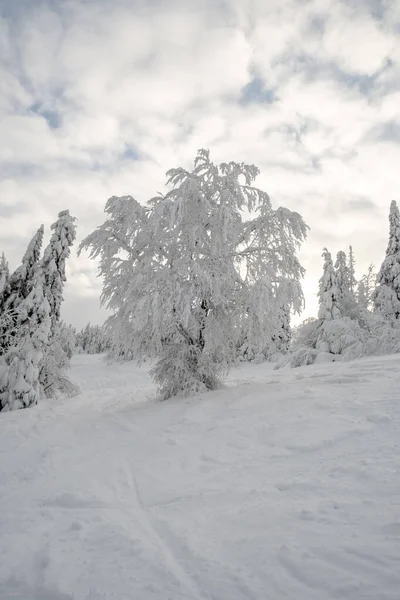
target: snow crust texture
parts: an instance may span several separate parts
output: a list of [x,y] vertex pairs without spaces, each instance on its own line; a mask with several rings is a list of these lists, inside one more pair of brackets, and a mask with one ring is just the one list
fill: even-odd
[[185,399],[155,403],[155,388],[146,371],[128,363],[108,365],[101,356],[77,355],[73,360],[72,376],[84,393],[66,401],[45,401],[31,410],[3,414],[0,420],[0,600],[326,600],[398,600],[400,596],[400,401],[400,356],[374,357],[353,362],[314,365],[294,370],[274,371],[267,365],[246,364],[232,371],[225,389]]

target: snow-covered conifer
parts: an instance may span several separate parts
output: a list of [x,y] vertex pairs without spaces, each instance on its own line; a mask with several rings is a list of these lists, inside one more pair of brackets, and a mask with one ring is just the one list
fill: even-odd
[[348,267],[349,277],[349,289],[351,294],[355,294],[355,293],[357,282],[355,275],[355,260],[352,246],[350,244],[349,249]]
[[0,356],[5,355],[9,342],[10,332],[11,332],[13,323],[12,312],[5,307],[6,300],[9,294],[9,270],[8,263],[3,252],[0,257]]
[[[104,279],[102,300],[114,313],[107,323],[123,337],[118,342],[120,351],[132,352],[139,359],[153,358],[157,360],[153,373],[164,398],[180,393],[189,393],[213,388],[235,359],[240,329],[237,325],[248,318],[254,286],[261,284],[272,290],[285,278],[298,285],[303,272],[295,250],[305,238],[307,228],[301,216],[284,208],[273,210],[268,195],[252,185],[259,172],[256,167],[232,162],[215,165],[205,149],[198,153],[192,172],[179,168],[170,170],[167,174],[170,192],[152,199],[144,208],[131,197],[110,198],[106,205],[107,221],[81,243],[81,248],[91,248],[90,257],[100,258],[100,273]],[[257,318],[261,322],[269,316],[269,305],[253,303],[259,312]],[[275,295],[263,289],[263,297],[270,303]],[[244,212],[250,214],[250,219],[244,220]]]
[[341,299],[350,292],[350,270],[347,264],[347,260],[346,255],[344,251],[340,251],[337,253],[337,257],[335,265],[335,271],[337,284],[338,294]]
[[[12,274],[7,277],[7,282],[5,287],[0,284],[0,289],[4,287],[0,302],[1,307],[0,328],[1,341],[0,346],[0,354],[5,354],[9,346],[13,344],[13,338],[16,334],[17,322],[18,316],[17,309],[21,302],[28,297],[34,286],[35,278],[37,274],[38,264],[42,244],[44,229],[42,224],[30,242],[22,260],[21,264]],[[0,279],[1,277],[1,265],[0,267]]]
[[340,318],[341,315],[338,306],[339,293],[336,275],[331,255],[325,247],[322,255],[324,259],[323,274],[319,282],[319,290],[318,294],[319,300],[319,309],[318,318],[324,320],[328,320]]
[[[342,316],[347,316],[352,317],[356,308],[356,299],[352,289],[354,289],[353,275],[352,274],[351,269],[348,265],[346,255],[342,250],[337,253],[337,259],[335,265],[335,271],[338,293],[337,304]],[[353,257],[351,261],[355,261]]]
[[380,312],[385,316],[392,319],[398,319],[400,315],[400,216],[398,207],[396,201],[392,201],[390,209],[389,220],[390,226],[388,246],[386,252],[386,256],[383,262],[380,270],[377,276],[377,286],[374,298],[375,309]]
[[23,299],[27,298],[34,286],[34,281],[37,274],[44,232],[44,227],[42,224],[31,240],[23,257],[21,265],[11,274],[9,281],[9,294],[5,305],[12,310],[15,310]]
[[5,300],[9,283],[9,268],[8,264],[3,251],[0,257],[0,312],[4,304]]
[[9,350],[7,356],[3,358],[0,370],[0,410],[7,411],[29,407],[37,403],[40,394],[39,373],[39,366],[43,356],[43,352],[49,341],[51,321],[49,304],[43,293],[41,282],[35,282],[34,286],[27,298],[23,299],[17,308],[18,326],[16,333],[13,339],[13,345]]
[[51,227],[53,231],[50,241],[44,252],[41,264],[43,283],[43,291],[50,305],[52,324],[53,331],[57,323],[60,319],[60,311],[63,298],[63,287],[66,280],[65,268],[66,260],[70,254],[70,249],[76,237],[76,233],[75,218],[70,215],[68,210],[59,212],[58,219]]
[[39,379],[44,391],[48,395],[54,395],[60,387],[64,387],[65,377],[64,372],[69,364],[69,360],[62,347],[60,340],[60,312],[63,299],[63,287],[66,280],[66,261],[70,254],[72,245],[76,236],[75,218],[70,215],[68,210],[59,212],[58,219],[52,226],[53,233],[40,263],[41,270],[40,277],[44,294],[50,306],[51,328],[50,344],[45,349],[40,367]]

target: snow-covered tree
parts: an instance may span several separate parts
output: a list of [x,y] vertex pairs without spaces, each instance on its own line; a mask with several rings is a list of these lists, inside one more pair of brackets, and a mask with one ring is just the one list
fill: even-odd
[[386,256],[383,262],[380,270],[377,276],[377,286],[374,299],[375,310],[379,311],[385,316],[392,319],[398,319],[400,315],[400,216],[398,207],[396,201],[392,201],[390,209],[389,220],[390,226],[388,246],[386,252]]
[[42,224],[31,240],[23,257],[21,265],[12,273],[9,279],[9,293],[6,302],[6,307],[15,310],[23,299],[27,298],[34,286],[34,282],[38,271],[38,266],[43,239],[44,231],[44,227]]
[[[83,241],[80,248],[91,248],[90,257],[100,258],[100,273],[104,279],[102,300],[114,313],[108,324],[122,336],[119,346],[122,351],[131,351],[137,359],[157,359],[153,374],[165,398],[180,393],[189,393],[214,388],[235,359],[241,323],[250,317],[249,307],[255,312],[262,332],[270,316],[269,303],[274,302],[275,290],[283,280],[291,280],[301,298],[300,280],[303,270],[296,255],[296,249],[305,238],[307,228],[301,216],[284,208],[273,209],[268,195],[252,185],[259,172],[256,167],[232,162],[216,165],[211,162],[208,151],[200,150],[192,171],[179,168],[170,170],[167,174],[170,191],[164,196],[160,194],[143,207],[131,197],[111,197],[106,204],[107,221]],[[261,285],[263,302],[254,302],[254,291]],[[253,327],[250,335],[259,336]]]
[[319,290],[318,294],[319,300],[319,309],[318,318],[324,320],[328,320],[340,318],[341,315],[338,307],[339,293],[338,284],[334,267],[331,255],[325,247],[322,255],[324,259],[323,274],[319,282]]
[[71,325],[67,325],[65,322],[61,321],[59,331],[59,339],[62,350],[69,360],[71,359],[75,351],[76,347],[76,332],[75,328]]
[[67,210],[59,214],[59,220],[51,227],[54,231],[43,258],[39,261],[43,235],[43,226],[41,226],[29,245],[19,268],[9,277],[6,292],[0,297],[3,304],[0,322],[0,327],[3,331],[6,324],[6,335],[1,336],[0,351],[0,410],[15,410],[36,404],[41,390],[46,386],[65,391],[73,387],[64,376],[63,371],[69,364],[69,350],[65,348],[65,336],[59,321],[60,307],[62,299],[62,287],[65,280],[65,261],[70,252],[70,247],[75,236],[75,226]]
[[346,255],[344,251],[338,251],[335,266],[335,271],[337,284],[338,294],[341,299],[350,292],[350,270],[347,264],[347,260]]
[[9,268],[8,263],[5,256],[3,251],[0,257],[0,311],[4,305],[5,297],[9,283]]
[[93,354],[98,354],[106,352],[111,349],[111,342],[104,326],[92,326],[89,322],[85,328],[76,334],[76,346],[78,347],[78,351],[82,353]]
[[16,333],[13,339],[13,344],[8,351],[7,356],[3,358],[0,368],[0,410],[4,411],[15,410],[28,407],[36,404],[40,396],[39,373],[39,366],[43,356],[43,352],[49,341],[51,321],[49,304],[43,293],[41,282],[36,282],[28,296],[21,301],[16,310],[18,325]]
[[4,355],[9,344],[9,340],[12,329],[13,321],[13,316],[11,311],[5,307],[6,300],[9,294],[9,267],[3,251],[0,257],[0,356]]
[[31,240],[23,257],[21,265],[10,275],[7,276],[8,266],[6,272],[6,281],[5,285],[0,285],[0,290],[3,286],[0,303],[0,309],[1,313],[0,322],[0,354],[5,354],[9,346],[13,344],[13,338],[16,334],[17,322],[17,308],[22,301],[27,298],[34,286],[35,278],[37,274],[44,229],[42,225]]
[[348,267],[349,279],[349,289],[351,293],[352,294],[356,294],[355,293],[357,282],[355,275],[355,260],[352,246],[350,244],[349,249]]
[[371,308],[375,291],[376,281],[377,275],[374,270],[374,265],[371,264],[368,269],[367,273],[362,276],[357,285],[357,291],[356,296],[358,305],[363,308],[367,309]]
[[68,356],[64,353],[60,339],[60,314],[63,297],[63,287],[66,280],[66,261],[70,254],[72,245],[76,236],[75,218],[70,215],[68,210],[59,212],[58,219],[51,227],[53,232],[49,243],[45,250],[40,265],[41,270],[40,277],[43,287],[43,292],[50,306],[51,326],[50,343],[45,350],[41,364],[39,379],[46,394],[53,395],[61,388],[65,387],[65,370],[69,364]]
[[75,218],[70,215],[68,210],[59,212],[58,219],[51,227],[53,233],[49,243],[45,250],[41,263],[44,293],[49,303],[51,311],[52,327],[54,330],[56,324],[60,319],[60,311],[63,298],[63,287],[66,280],[65,267],[66,269],[66,260],[70,254],[72,245],[76,236]]
[[[337,304],[342,316],[352,316],[356,308],[356,299],[352,290],[354,289],[354,284],[353,280],[354,274],[352,274],[351,269],[348,265],[346,255],[343,251],[338,251],[335,266],[335,271],[338,295],[337,300]],[[354,258],[351,259],[354,263]]]

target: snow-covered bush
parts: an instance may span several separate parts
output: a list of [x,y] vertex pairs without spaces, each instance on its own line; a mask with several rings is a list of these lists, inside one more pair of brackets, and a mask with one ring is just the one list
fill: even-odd
[[310,348],[315,348],[317,341],[317,331],[319,322],[318,319],[312,317],[304,320],[301,324],[294,328],[292,332],[292,347],[294,351],[302,346]]
[[216,388],[220,378],[236,359],[241,336],[250,349],[262,347],[265,341],[262,337],[278,330],[278,326],[271,326],[271,315],[275,318],[279,311],[274,309],[280,286],[289,280],[295,293],[287,299],[288,309],[295,309],[302,298],[300,279],[304,272],[296,255],[297,248],[305,238],[307,228],[301,216],[284,208],[273,209],[268,195],[253,185],[259,172],[256,167],[232,162],[215,165],[205,149],[198,152],[192,172],[179,168],[170,170],[167,174],[170,190],[165,196],[159,195],[142,206],[131,197],[111,197],[106,204],[107,221],[84,240],[79,248],[90,248],[91,257],[100,259],[100,272],[104,280],[102,300],[114,313],[107,325],[115,333],[113,343],[120,352],[131,352],[136,359],[156,359],[153,374],[161,389],[162,397]]

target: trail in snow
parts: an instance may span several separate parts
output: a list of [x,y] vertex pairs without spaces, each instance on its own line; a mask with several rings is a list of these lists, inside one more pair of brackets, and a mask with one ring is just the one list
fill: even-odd
[[83,390],[81,396],[67,401],[42,403],[37,409],[0,415],[0,600],[132,600],[254,600],[259,599],[326,600],[336,598],[348,600],[398,600],[400,587],[400,409],[399,404],[400,356],[365,359],[351,363],[322,365],[275,372],[267,365],[244,365],[232,371],[225,389],[198,397],[155,403],[155,389],[146,371],[131,364],[107,365],[100,357],[76,356],[72,374]]

